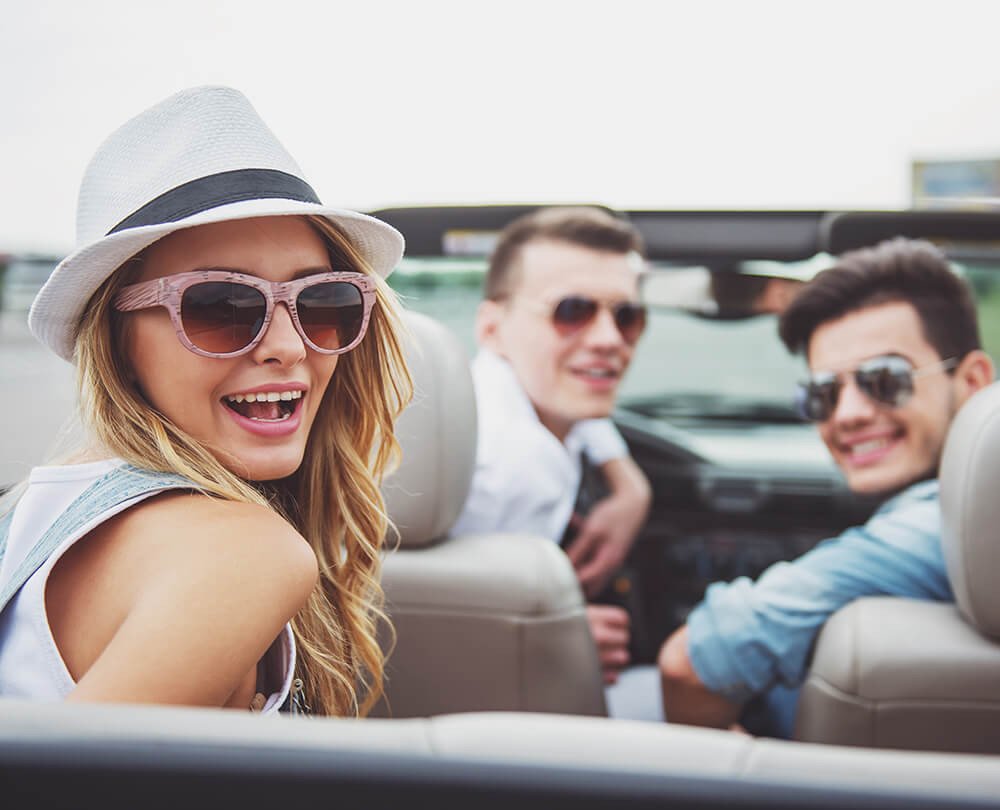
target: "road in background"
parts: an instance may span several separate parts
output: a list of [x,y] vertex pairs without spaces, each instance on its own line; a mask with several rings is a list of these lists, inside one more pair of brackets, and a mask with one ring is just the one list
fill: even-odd
[[75,397],[74,368],[41,345],[28,331],[25,310],[0,311],[0,488],[5,488],[24,478],[31,467],[43,462],[63,442],[67,424],[72,414]]

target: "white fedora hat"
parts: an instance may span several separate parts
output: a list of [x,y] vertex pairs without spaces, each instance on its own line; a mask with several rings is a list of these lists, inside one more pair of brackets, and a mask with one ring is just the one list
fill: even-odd
[[57,266],[34,300],[29,315],[29,327],[39,340],[71,363],[80,319],[92,294],[127,259],[164,236],[178,229],[227,220],[276,215],[319,215],[335,222],[378,276],[387,277],[403,256],[403,236],[388,224],[359,212],[325,207],[303,177],[298,166],[241,93],[229,87],[207,86],[181,91],[126,122],[104,141],[86,169],[78,198],[77,249]]

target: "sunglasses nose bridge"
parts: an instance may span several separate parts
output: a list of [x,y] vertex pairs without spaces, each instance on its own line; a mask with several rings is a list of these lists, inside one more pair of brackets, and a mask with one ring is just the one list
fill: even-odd
[[872,416],[878,407],[878,403],[859,386],[853,374],[845,374],[840,376],[831,418],[839,422],[851,422],[862,421]]
[[285,365],[293,365],[306,356],[306,344],[290,304],[283,300],[278,300],[273,303],[269,321],[263,329],[258,342],[252,350],[257,362],[277,361]]
[[619,344],[625,342],[622,333],[618,326],[614,309],[603,304],[599,304],[594,315],[584,327],[585,337],[591,342],[605,344]]

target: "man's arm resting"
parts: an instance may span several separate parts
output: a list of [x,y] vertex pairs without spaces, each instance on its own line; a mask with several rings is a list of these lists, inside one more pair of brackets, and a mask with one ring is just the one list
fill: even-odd
[[610,490],[609,495],[597,502],[579,526],[578,535],[566,550],[583,588],[588,597],[601,592],[615,572],[622,564],[647,516],[652,498],[651,488],[644,474],[631,457],[626,455],[607,461],[600,467]]
[[772,564],[753,584],[746,577],[710,584],[701,603],[689,614],[687,625],[668,639],[659,656],[666,714],[669,721],[726,727],[741,712],[741,703],[770,689],[774,684],[799,685],[805,677],[809,653],[819,630],[832,614],[858,597],[883,594],[936,599],[948,598],[947,580],[940,548],[940,512],[935,494],[922,489],[890,507],[881,509],[863,526],[848,528],[839,537],[820,544],[794,561]]
[[610,489],[608,497],[616,500],[633,515],[633,536],[637,533],[647,514],[652,500],[652,490],[648,480],[642,470],[628,454],[605,462],[600,468]]
[[673,633],[664,644],[659,653],[658,660],[662,684],[664,713],[668,722],[721,728],[730,728],[738,719],[742,709],[741,705],[733,702],[710,690],[704,685],[693,668],[688,653],[687,629],[686,624]]

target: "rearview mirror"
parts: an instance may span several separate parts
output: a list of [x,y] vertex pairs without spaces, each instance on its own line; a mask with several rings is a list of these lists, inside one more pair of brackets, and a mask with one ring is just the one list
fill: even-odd
[[639,294],[647,307],[679,309],[701,317],[720,319],[741,319],[764,315],[780,315],[788,305],[802,284],[836,261],[828,254],[819,254],[804,262],[745,261],[732,268],[683,267],[655,268],[644,273]]

